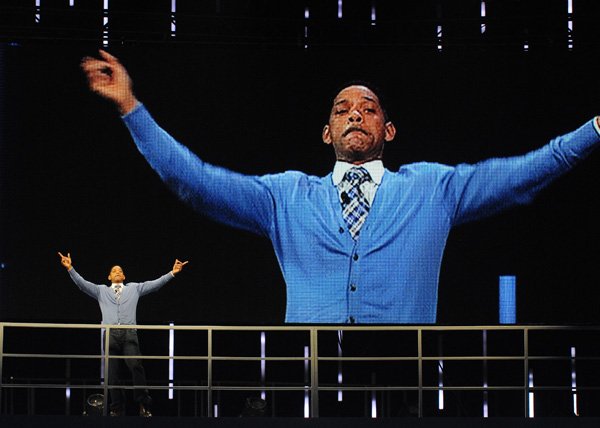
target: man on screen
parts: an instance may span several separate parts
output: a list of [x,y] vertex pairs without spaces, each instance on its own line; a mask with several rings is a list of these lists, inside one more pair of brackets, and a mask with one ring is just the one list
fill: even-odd
[[[124,283],[125,277],[123,270],[120,266],[112,266],[108,278],[112,285],[94,284],[81,277],[73,267],[70,253],[65,256],[59,252],[61,263],[67,270],[72,280],[82,291],[98,301],[102,315],[102,324],[125,325],[133,325],[137,324],[136,316],[137,304],[140,297],[158,290],[178,274],[188,262],[183,262],[176,260],[171,271],[155,280],[138,283]],[[109,339],[109,355],[116,355],[131,356],[141,355],[137,333],[136,329],[129,328],[125,329],[111,328]],[[139,359],[133,358],[110,360],[108,374],[108,381],[110,385],[118,385],[120,381],[119,373],[123,362],[132,374],[133,386],[147,385],[144,367]],[[122,416],[125,411],[125,390],[113,388],[110,392],[111,401],[110,406],[110,416]],[[135,400],[139,405],[139,414],[143,417],[151,417],[150,405],[152,401],[147,389],[138,389],[134,390]]]
[[341,90],[333,101],[329,119],[323,130],[322,140],[333,147],[337,159],[331,174],[322,178],[294,171],[262,176],[246,176],[204,162],[160,128],[134,94],[128,73],[115,57],[101,50],[99,59],[87,57],[81,62],[91,90],[116,104],[139,150],[165,183],[181,198],[202,214],[222,223],[268,237],[272,243],[287,286],[286,323],[434,323],[436,319],[438,280],[443,252],[449,232],[456,225],[488,216],[512,206],[531,202],[538,192],[589,154],[600,141],[600,125],[598,116],[573,132],[553,139],[546,146],[522,156],[487,160],[474,165],[449,166],[424,162],[402,166],[396,173],[385,169],[382,162],[384,144],[394,139],[396,131],[373,89],[363,85],[351,85]]

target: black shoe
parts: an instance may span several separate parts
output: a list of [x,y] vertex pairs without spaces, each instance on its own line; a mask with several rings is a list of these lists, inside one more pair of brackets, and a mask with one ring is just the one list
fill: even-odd
[[148,408],[147,408],[142,404],[140,404],[140,408],[139,413],[141,417],[152,417],[152,414]]

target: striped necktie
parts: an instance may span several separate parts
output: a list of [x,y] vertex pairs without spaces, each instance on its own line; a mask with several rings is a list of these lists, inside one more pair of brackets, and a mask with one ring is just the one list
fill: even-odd
[[360,229],[365,221],[370,209],[370,204],[360,187],[365,182],[372,180],[368,171],[363,167],[353,167],[346,172],[340,185],[341,195],[341,200],[343,212],[343,217],[347,225],[352,238],[356,240],[359,233]]
[[120,300],[122,291],[122,285],[120,284],[115,284],[114,289],[117,302],[118,301]]

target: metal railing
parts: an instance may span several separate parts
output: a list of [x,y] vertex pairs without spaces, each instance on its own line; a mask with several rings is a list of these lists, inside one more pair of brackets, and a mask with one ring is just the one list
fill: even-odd
[[[600,327],[594,326],[433,326],[240,326],[124,325],[18,323],[0,322],[0,404],[3,394],[12,389],[27,388],[63,389],[94,388],[103,390],[104,402],[103,411],[106,415],[108,394],[112,388],[123,388],[123,385],[112,385],[101,379],[96,385],[75,385],[68,382],[56,383],[8,382],[3,371],[4,363],[10,359],[67,359],[78,360],[93,359],[102,361],[104,373],[108,373],[108,368],[116,359],[137,358],[145,360],[163,360],[205,362],[206,385],[188,385],[174,384],[135,386],[150,389],[193,391],[205,391],[207,416],[213,418],[213,393],[219,391],[303,391],[309,399],[310,411],[306,416],[320,417],[319,394],[328,391],[410,391],[417,394],[417,417],[424,417],[423,393],[451,391],[472,391],[486,394],[492,391],[518,391],[523,395],[522,416],[532,416],[531,394],[543,390],[566,391],[573,394],[583,391],[600,390],[600,385],[577,385],[574,380],[571,384],[534,386],[531,381],[531,364],[540,361],[565,361],[575,368],[575,360],[600,361],[600,355],[593,353],[579,356],[574,353],[575,347],[562,347],[558,355],[545,354],[544,345],[532,352],[532,335],[539,335],[534,341],[538,343],[552,343],[554,336],[571,337],[578,335],[578,343],[597,341],[600,336]],[[108,341],[110,330],[121,329],[191,331],[206,334],[206,353],[199,355],[164,355],[122,356],[110,355]],[[5,346],[6,333],[24,329],[86,329],[105,330],[103,354],[72,354],[13,352]],[[246,332],[262,332],[303,333],[303,339],[308,338],[309,355],[275,356],[220,355],[214,348],[214,340],[223,332],[242,334]],[[238,362],[304,362],[309,371],[302,384],[295,382],[285,385],[254,384],[250,386],[241,384],[225,385],[213,381],[214,364],[221,361]],[[319,382],[319,364],[359,362],[386,363],[416,363],[416,384],[406,385],[351,384]],[[319,353],[319,345],[323,335],[333,335],[329,332],[348,334],[372,334],[379,332],[404,334],[408,355],[346,356],[329,352]],[[483,382],[476,384],[447,386],[441,382],[444,374],[440,371],[440,383],[434,384],[424,379],[424,364],[441,367],[442,362],[480,362],[486,371]],[[473,337],[482,338],[483,347],[477,345],[481,351],[467,355],[454,351],[445,356],[438,337],[445,334],[467,334],[458,342],[473,342]],[[492,362],[516,362],[521,367],[511,374],[521,380],[513,384],[491,384],[487,382],[487,365]],[[486,340],[488,334],[506,334],[510,334],[509,340],[500,338],[506,352],[495,350],[488,354]],[[574,379],[574,370],[570,377]]]

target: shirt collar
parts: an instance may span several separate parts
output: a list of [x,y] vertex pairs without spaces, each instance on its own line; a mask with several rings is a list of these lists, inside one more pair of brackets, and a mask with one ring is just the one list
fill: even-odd
[[111,288],[115,288],[117,285],[121,286],[125,286],[124,285],[123,283],[112,283]]
[[332,177],[333,185],[338,186],[342,180],[346,172],[353,167],[360,166],[365,168],[369,173],[374,183],[378,185],[381,183],[384,172],[384,168],[382,160],[373,160],[360,165],[357,165],[346,162],[340,161],[336,161],[333,171]]

